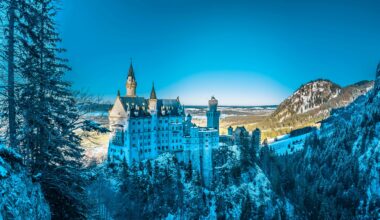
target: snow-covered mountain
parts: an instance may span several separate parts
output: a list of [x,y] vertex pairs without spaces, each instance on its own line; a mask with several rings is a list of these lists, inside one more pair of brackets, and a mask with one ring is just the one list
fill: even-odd
[[324,80],[316,80],[303,85],[298,89],[289,97],[279,105],[275,112],[270,116],[279,122],[282,122],[293,119],[298,116],[304,115],[309,119],[328,116],[331,109],[345,106],[353,101],[359,96],[369,91],[373,86],[373,81],[363,81],[346,87],[342,87],[328,80]]
[[293,172],[295,185],[285,191],[286,197],[307,216],[312,219],[380,219],[380,77],[379,75],[375,88],[365,95],[358,98],[350,105],[334,110],[331,116],[323,122],[320,130],[306,139],[303,152],[297,157],[286,163],[294,167]]
[[31,177],[28,176],[25,168],[21,164],[21,157],[16,153],[8,148],[0,145],[0,219],[50,219],[50,210],[42,192],[39,184],[33,183]]

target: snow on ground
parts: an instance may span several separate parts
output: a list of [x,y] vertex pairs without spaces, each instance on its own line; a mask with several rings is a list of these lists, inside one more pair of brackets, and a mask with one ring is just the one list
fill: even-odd
[[291,154],[300,150],[302,150],[305,142],[305,139],[312,133],[308,133],[306,134],[294,137],[290,137],[289,135],[282,136],[276,141],[269,144],[270,147],[273,148],[277,155],[280,155]]
[[270,144],[276,142],[286,139],[287,139],[291,136],[288,134],[284,134],[286,135],[276,136],[278,137],[268,139],[268,143]]
[[40,185],[36,183],[34,183],[28,175],[25,168],[21,163],[21,156],[12,150],[0,144],[0,219],[50,219],[50,210],[48,205],[44,198]]

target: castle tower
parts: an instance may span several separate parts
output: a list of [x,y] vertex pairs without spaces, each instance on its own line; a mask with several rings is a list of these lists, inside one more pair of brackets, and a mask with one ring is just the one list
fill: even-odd
[[209,128],[213,128],[218,130],[219,132],[219,127],[220,111],[217,110],[218,102],[218,101],[213,95],[209,101],[209,109],[206,114],[207,116],[207,127]]
[[157,97],[154,86],[154,82],[152,85],[152,89],[150,94],[149,105],[149,109],[152,113],[156,113],[157,109]]
[[185,120],[183,128],[184,128],[184,135],[189,136],[190,134],[190,130],[192,126],[192,115],[191,117],[190,113],[186,116],[186,120]]
[[229,126],[227,130],[228,130],[228,135],[232,136],[233,134],[233,130],[232,126]]
[[128,76],[126,85],[127,95],[129,97],[136,97],[136,92],[137,84],[134,73],[133,67],[131,61],[130,67],[128,72]]
[[255,148],[259,149],[259,147],[261,143],[261,130],[258,128],[257,128],[253,131],[252,132],[252,144]]
[[154,86],[154,83],[152,83],[152,87],[150,95],[148,102],[148,109],[152,117],[151,118],[150,131],[151,129],[150,138],[150,147],[152,150],[152,152],[150,156],[154,158],[155,157],[158,155],[157,148],[156,149],[158,142],[158,132],[156,128],[156,127],[158,124],[158,101]]
[[259,158],[259,154],[261,142],[261,130],[258,128],[256,128],[252,133],[251,145],[255,153],[254,157],[257,158]]

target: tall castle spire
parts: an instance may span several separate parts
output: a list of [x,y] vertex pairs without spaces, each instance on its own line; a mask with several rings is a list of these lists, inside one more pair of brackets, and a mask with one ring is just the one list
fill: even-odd
[[157,97],[154,86],[154,83],[152,83],[152,89],[150,94],[149,105],[149,109],[151,112],[151,114],[157,116]]
[[150,95],[150,99],[157,99],[156,92],[155,93],[154,82],[152,85],[152,89]]
[[134,72],[133,68],[132,61],[131,61],[128,73],[128,77],[133,77],[131,78],[135,79]]
[[134,71],[132,63],[132,59],[131,61],[128,73],[127,81],[126,85],[127,95],[129,97],[136,97],[136,93],[137,83],[135,77]]

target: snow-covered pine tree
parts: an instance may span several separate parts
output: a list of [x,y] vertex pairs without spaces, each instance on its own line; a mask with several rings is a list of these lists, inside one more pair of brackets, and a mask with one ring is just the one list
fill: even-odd
[[8,86],[7,84],[8,90],[8,113],[9,135],[9,143],[10,147],[15,148],[16,144],[16,117],[15,96],[14,73],[15,61],[14,57],[15,45],[15,22],[16,12],[15,14],[16,8],[16,0],[9,0],[8,13],[9,20],[8,25],[8,46],[7,50],[8,68]]
[[185,174],[185,178],[186,182],[188,182],[192,179],[192,175],[193,171],[191,159],[188,164],[186,166]]
[[3,26],[0,30],[0,55],[1,83],[1,92],[0,101],[2,104],[0,107],[1,126],[6,132],[2,138],[2,141],[5,141],[7,145],[14,149],[17,147],[17,122],[18,118],[16,117],[18,93],[18,86],[16,78],[19,68],[19,58],[21,55],[24,48],[20,44],[20,34],[19,32],[20,16],[23,12],[20,0],[4,0],[0,2],[0,20]]
[[78,121],[78,111],[69,83],[63,80],[64,72],[70,69],[67,64],[67,60],[59,56],[65,50],[59,47],[60,39],[55,27],[54,18],[57,12],[56,1],[52,0],[32,0],[28,1],[22,1],[23,13],[21,32],[23,36],[22,44],[26,48],[21,61],[21,74],[25,82],[22,87],[20,107],[22,111],[23,122],[20,142],[22,146],[28,153],[27,164],[32,174],[41,184],[44,194],[50,205],[53,219],[67,219],[74,218],[83,220],[86,216],[86,208],[84,196],[84,179],[81,175],[82,164],[81,160],[83,151],[80,145],[80,139],[74,131]]
[[241,205],[241,210],[240,219],[243,220],[248,220],[253,218],[253,212],[252,207],[253,205],[250,196],[248,192],[246,192]]

